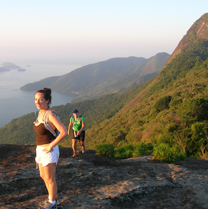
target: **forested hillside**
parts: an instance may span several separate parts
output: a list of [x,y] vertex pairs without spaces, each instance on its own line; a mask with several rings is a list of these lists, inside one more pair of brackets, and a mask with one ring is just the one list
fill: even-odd
[[[208,89],[207,85],[208,81],[208,34],[202,38],[195,37],[189,44],[187,44],[175,58],[171,60],[158,76],[153,79],[141,92],[136,95],[134,99],[123,108],[113,117],[103,122],[98,126],[94,126],[86,133],[91,147],[95,147],[99,144],[104,142],[113,143],[115,147],[119,147],[125,144],[131,143],[135,144],[141,141],[147,141],[156,145],[164,143],[174,146],[186,153],[189,157],[191,155],[203,158],[208,157],[207,132],[208,134]],[[191,26],[197,30],[191,32],[191,34],[195,33],[202,24],[208,26],[208,13],[201,17],[203,18],[196,21],[197,26]],[[187,37],[191,36],[188,32]],[[184,37],[185,40],[189,38]],[[204,34],[203,30],[200,31]]]
[[[207,139],[208,125],[207,121],[208,117],[208,90],[207,86],[208,76],[208,60],[203,58],[206,53],[208,57],[208,41],[200,40],[197,43],[184,49],[182,53],[175,58],[165,70],[139,93],[135,98],[122,109],[112,118],[103,122],[98,126],[94,126],[87,133],[88,138],[92,136],[91,146],[97,145],[104,142],[113,143],[117,148],[124,144],[132,143],[136,143],[140,141],[146,141],[154,143],[163,143],[161,142],[176,144],[185,150],[191,150],[194,146],[197,152],[205,147],[207,143]],[[193,50],[193,47],[200,50]],[[179,69],[178,73],[176,69]]]
[[72,101],[75,102],[97,98],[103,95],[114,93],[122,93],[127,91],[144,82],[158,74],[169,57],[170,55],[166,53],[160,53],[148,59],[134,57],[122,58],[115,58],[81,67],[63,76],[44,79],[40,81],[23,86],[20,90],[34,90],[42,88],[46,85],[51,88],[57,92],[62,92],[68,94],[72,94],[78,96]]

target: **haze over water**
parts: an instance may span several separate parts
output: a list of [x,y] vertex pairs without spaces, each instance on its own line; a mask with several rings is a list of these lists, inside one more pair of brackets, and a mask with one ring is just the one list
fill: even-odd
[[[24,65],[20,65],[16,64],[27,71],[23,72],[19,72],[16,70],[0,73],[0,128],[7,124],[13,119],[21,116],[35,111],[36,109],[34,102],[34,93],[36,92],[30,91],[20,91],[20,87],[28,83],[35,82],[48,77],[54,76],[58,76],[63,75],[80,67],[81,66],[69,65],[39,65],[35,64],[30,66]],[[52,102],[51,106],[63,105],[70,102],[74,98],[64,94],[52,91]]]

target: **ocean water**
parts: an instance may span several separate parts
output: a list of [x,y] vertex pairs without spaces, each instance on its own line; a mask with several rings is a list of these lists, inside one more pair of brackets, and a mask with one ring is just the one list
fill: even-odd
[[[36,109],[34,102],[34,93],[36,92],[30,91],[24,91],[20,90],[20,87],[28,83],[35,82],[48,77],[54,76],[58,76],[63,75],[72,71],[80,67],[81,66],[75,65],[39,65],[35,64],[30,66],[26,65],[19,65],[15,63],[17,65],[26,70],[27,71],[21,72],[14,70],[0,73],[0,127],[2,127],[10,122],[12,119],[20,117],[24,115],[35,111]],[[60,93],[52,91],[52,102],[51,106],[63,105],[70,102],[75,97],[71,97],[65,94]]]

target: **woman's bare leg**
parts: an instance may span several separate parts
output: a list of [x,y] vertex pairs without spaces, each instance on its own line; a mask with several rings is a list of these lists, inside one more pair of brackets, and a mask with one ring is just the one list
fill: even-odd
[[56,199],[57,195],[57,185],[55,177],[56,169],[56,163],[51,163],[46,166],[42,167],[42,171],[39,172],[45,175],[44,176],[43,178],[47,189],[50,197],[50,200],[53,201]]
[[76,154],[77,152],[77,139],[72,139],[72,144],[73,154]]
[[49,164],[46,166],[42,168],[44,168],[45,176],[45,180],[47,185],[48,191],[50,198],[51,201],[54,201],[56,199],[57,195],[57,185],[55,177],[56,169],[56,163],[53,163]]
[[46,186],[48,192],[48,185],[46,181],[45,180],[45,172],[41,163],[37,164],[39,165],[39,170],[40,176],[43,180]]

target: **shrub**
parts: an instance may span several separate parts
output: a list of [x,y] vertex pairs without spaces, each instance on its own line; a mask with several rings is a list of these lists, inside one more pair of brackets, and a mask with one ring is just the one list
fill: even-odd
[[131,144],[127,145],[124,145],[122,146],[116,151],[115,156],[116,159],[124,159],[132,157],[132,154],[134,150],[134,146]]
[[185,158],[185,154],[181,152],[174,148],[172,148],[166,144],[163,143],[161,144],[157,147],[154,148],[153,155],[153,159],[162,161],[163,162],[168,162],[166,163],[175,162],[181,160],[183,160]]
[[204,146],[201,146],[201,151],[198,155],[200,159],[208,160],[208,150],[207,152],[208,148],[207,150],[208,146],[208,145]]
[[178,148],[179,150],[184,152],[184,153],[188,154],[187,144],[189,140],[189,139],[191,136],[191,129],[189,128],[185,128],[187,129],[181,129],[177,131],[174,131],[173,134],[173,140],[175,144],[173,146]]
[[169,104],[171,100],[171,96],[166,96],[164,97],[163,97],[157,100],[154,106],[154,107],[158,113],[159,112],[162,111],[166,109],[169,109]]
[[175,124],[170,124],[170,125],[167,130],[169,133],[172,133],[178,129],[179,125]]
[[110,132],[111,138],[112,141],[113,139],[114,143],[113,143],[115,147],[118,147],[119,142],[125,141],[123,142],[127,141],[125,140],[126,134],[124,131],[125,130],[118,129],[118,131],[115,127],[115,129],[111,129],[111,134]]
[[[207,122],[197,122],[191,125],[191,138],[190,136],[186,142],[186,144],[188,151],[188,155],[192,155],[193,156],[197,155],[198,157],[198,153],[201,153],[201,147],[206,147],[207,143],[208,130],[208,126]],[[204,150],[207,151],[207,150],[208,149]]]
[[174,141],[172,139],[172,134],[170,133],[164,133],[162,134],[157,138],[156,143],[157,146],[161,144],[167,144],[172,147],[174,145]]
[[185,119],[187,117],[190,119],[199,121],[206,120],[208,119],[208,100],[203,99],[199,98],[195,98],[197,99],[191,99],[188,103],[184,105],[184,115]]
[[140,120],[137,122],[138,127],[139,126],[142,126],[146,123],[144,121]]
[[140,142],[135,146],[133,154],[133,157],[137,157],[145,155],[148,155],[152,153],[153,151],[154,146],[150,143],[144,142]]
[[173,152],[174,156],[173,162],[178,162],[176,161],[184,160],[186,158],[186,154],[183,152],[182,152],[179,150],[175,148],[171,148]]
[[181,96],[181,92],[177,92],[173,94],[173,97],[176,97]]
[[182,101],[182,99],[177,99],[173,100],[170,104],[173,108],[174,107],[176,106],[181,105]]
[[98,145],[96,149],[96,153],[99,155],[104,155],[110,157],[114,157],[115,152],[114,148],[115,149],[113,144],[105,143]]

